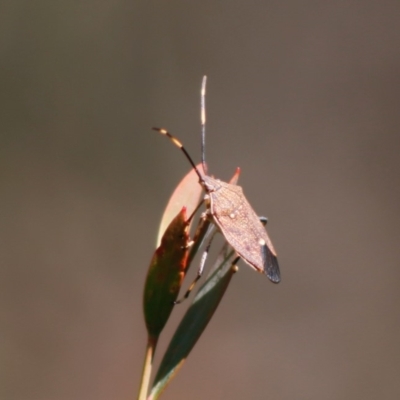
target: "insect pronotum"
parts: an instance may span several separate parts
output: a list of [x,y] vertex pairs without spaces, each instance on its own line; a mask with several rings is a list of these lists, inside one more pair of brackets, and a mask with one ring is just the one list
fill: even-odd
[[239,256],[251,267],[257,271],[266,275],[274,283],[280,283],[280,272],[276,252],[264,226],[244,195],[241,187],[236,185],[227,183],[207,175],[207,167],[205,159],[205,125],[206,119],[205,106],[206,77],[204,75],[201,90],[201,120],[202,142],[202,162],[204,174],[199,171],[189,154],[180,141],[165,129],[161,128],[152,128],[166,136],[183,152],[199,177],[199,181],[205,192],[204,201],[207,208],[207,215],[219,229],[226,240]]

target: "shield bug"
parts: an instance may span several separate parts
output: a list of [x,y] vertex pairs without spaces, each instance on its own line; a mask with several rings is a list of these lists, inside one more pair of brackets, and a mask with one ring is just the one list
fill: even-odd
[[206,77],[204,75],[201,90],[201,102],[202,162],[204,174],[201,173],[187,151],[178,139],[165,129],[161,128],[152,128],[166,136],[183,152],[198,176],[200,184],[205,192],[204,201],[207,208],[207,215],[219,229],[229,244],[244,261],[258,272],[266,274],[273,283],[280,283],[280,272],[276,252],[264,226],[246,198],[241,187],[212,177],[207,174],[207,166],[205,160],[205,101]]

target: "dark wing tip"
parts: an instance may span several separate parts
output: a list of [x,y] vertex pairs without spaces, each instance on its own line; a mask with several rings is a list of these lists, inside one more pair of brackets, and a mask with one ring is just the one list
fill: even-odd
[[279,266],[277,258],[269,249],[265,244],[262,248],[263,257],[264,263],[264,272],[273,283],[279,283],[281,279]]
[[278,283],[281,281],[280,271],[278,261],[277,259],[273,254],[271,258],[272,259],[272,263],[268,266],[270,267],[267,266],[267,275],[268,277],[272,282],[277,284]]

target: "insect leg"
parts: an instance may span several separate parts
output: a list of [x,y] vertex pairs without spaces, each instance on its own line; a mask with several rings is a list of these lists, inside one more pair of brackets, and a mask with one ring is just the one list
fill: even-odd
[[203,198],[196,207],[188,219],[188,224],[192,220],[194,216],[202,205],[203,204],[205,200]]
[[203,273],[206,260],[208,256],[209,250],[211,246],[212,242],[217,231],[215,231],[212,235],[201,257],[199,268],[197,272],[197,274],[195,278],[187,290],[184,296],[180,299],[174,302],[174,304],[179,304],[189,297],[190,293],[193,289],[198,281],[201,277]]
[[205,216],[202,216],[194,234],[192,242],[193,242],[189,254],[187,265],[190,266],[190,265],[198,251],[198,250],[202,245],[204,241],[209,235],[215,227],[211,224],[211,220]]

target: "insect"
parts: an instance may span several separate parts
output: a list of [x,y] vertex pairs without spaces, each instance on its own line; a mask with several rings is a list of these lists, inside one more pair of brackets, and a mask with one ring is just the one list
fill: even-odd
[[152,128],[166,136],[182,151],[199,177],[199,182],[205,192],[204,201],[206,205],[207,217],[213,221],[229,244],[242,259],[251,267],[257,271],[266,275],[274,283],[280,283],[280,271],[276,252],[264,226],[246,198],[241,187],[233,184],[227,183],[209,176],[207,172],[207,165],[205,159],[205,126],[206,120],[205,107],[206,75],[202,79],[201,94],[201,128],[202,136],[201,155],[204,174],[199,171],[190,155],[178,139],[165,129],[161,128]]

